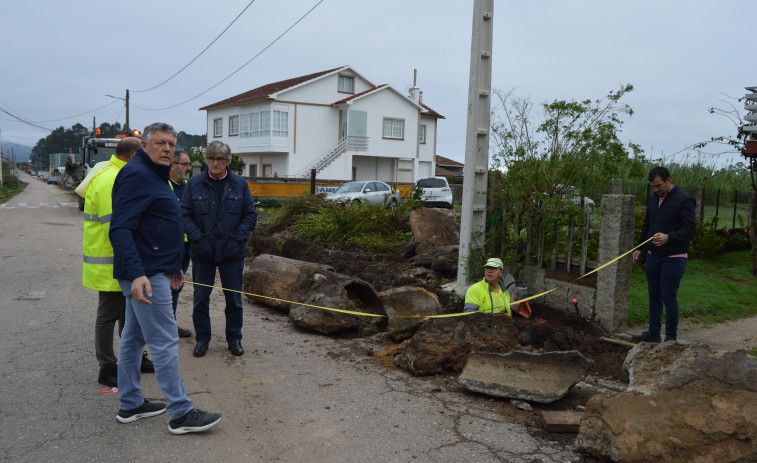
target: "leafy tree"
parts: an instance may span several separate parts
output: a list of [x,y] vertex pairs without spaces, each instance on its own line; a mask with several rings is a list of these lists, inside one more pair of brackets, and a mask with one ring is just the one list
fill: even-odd
[[181,131],[177,135],[177,147],[187,150],[192,147],[205,146],[207,145],[207,139],[206,135],[191,135]]
[[[748,222],[749,235],[752,247],[750,255],[752,262],[752,274],[757,278],[757,155],[746,153],[746,144],[749,134],[744,130],[745,124],[736,106],[730,101],[724,101],[730,108],[711,107],[709,112],[729,119],[734,126],[734,134],[715,137],[692,146],[696,149],[702,149],[706,147],[718,148],[716,152],[706,154],[721,155],[731,155],[735,153],[745,158],[745,163],[738,163],[741,167],[745,167],[749,170],[753,194],[749,205]],[[740,104],[744,101],[743,97],[736,100]]]
[[76,153],[81,145],[83,137],[89,135],[90,131],[80,123],[76,123],[71,128],[67,129],[62,126],[57,128],[44,138],[40,139],[34,147],[32,151],[43,156],[54,153],[63,152],[71,152]]
[[537,123],[533,114],[535,106],[531,99],[519,97],[510,92],[495,91],[501,104],[493,113],[492,132],[493,147],[492,166],[506,172],[495,188],[511,203],[518,204],[533,212],[543,211],[546,206],[555,212],[566,206],[565,196],[572,187],[581,187],[583,194],[596,190],[609,179],[631,175],[645,176],[641,147],[632,143],[625,144],[617,137],[623,122],[622,117],[634,114],[630,106],[620,103],[621,98],[634,88],[628,84],[598,100],[570,101],[560,100],[542,104]]

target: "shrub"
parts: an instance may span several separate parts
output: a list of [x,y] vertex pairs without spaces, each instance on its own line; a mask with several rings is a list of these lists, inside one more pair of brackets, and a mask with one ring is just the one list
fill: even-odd
[[697,222],[695,234],[691,242],[691,246],[689,252],[690,257],[697,258],[713,259],[719,255],[723,250],[726,243],[726,238],[717,229],[717,217],[714,217],[711,221]]

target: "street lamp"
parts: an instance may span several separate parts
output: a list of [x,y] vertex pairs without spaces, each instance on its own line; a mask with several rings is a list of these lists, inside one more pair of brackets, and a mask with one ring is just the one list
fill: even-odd
[[126,94],[125,98],[118,97],[110,95],[105,95],[105,96],[120,100],[125,101],[125,108],[126,120],[124,128],[124,132],[128,133],[129,131],[130,133],[129,122],[129,91],[130,90],[126,89]]

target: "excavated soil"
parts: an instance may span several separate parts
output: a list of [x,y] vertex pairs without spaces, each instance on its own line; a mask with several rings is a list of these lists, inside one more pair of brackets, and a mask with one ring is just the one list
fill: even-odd
[[[391,254],[368,253],[350,246],[336,245],[326,245],[316,242],[285,238],[281,228],[267,231],[264,227],[257,227],[251,239],[250,244],[255,255],[270,254],[298,260],[329,265],[338,273],[357,277],[370,283],[378,292],[407,284],[402,273],[412,268],[411,258],[399,252]],[[554,309],[536,301],[530,305],[533,312],[530,319],[515,316],[514,320],[522,338],[535,350],[551,351],[578,350],[586,357],[595,361],[590,375],[616,381],[627,381],[627,374],[622,368],[622,363],[631,348],[606,342],[599,338],[607,335],[602,328],[581,317]],[[439,278],[419,281],[415,284],[438,295],[444,313],[462,312],[462,300],[440,289],[452,279]],[[376,360],[390,368],[395,368],[392,360],[398,345],[391,345],[375,347]],[[573,275],[565,275],[565,280]]]

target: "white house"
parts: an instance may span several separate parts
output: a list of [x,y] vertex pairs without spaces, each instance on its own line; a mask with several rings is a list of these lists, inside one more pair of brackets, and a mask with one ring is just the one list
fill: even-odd
[[435,165],[437,120],[445,118],[422,103],[420,89],[413,86],[408,97],[387,84],[375,85],[349,66],[337,68],[265,85],[201,108],[207,112],[208,141],[219,140],[229,145],[232,153],[240,155],[246,163],[244,176],[309,177],[311,169],[316,169],[318,179],[361,180],[375,179],[387,182],[414,182],[416,178],[434,175]]

